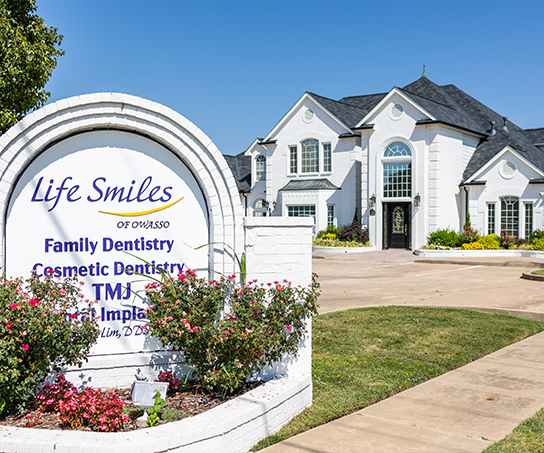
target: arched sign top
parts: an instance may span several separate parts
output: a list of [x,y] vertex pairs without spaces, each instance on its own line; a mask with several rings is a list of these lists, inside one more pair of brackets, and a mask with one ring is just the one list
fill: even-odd
[[[139,97],[118,93],[95,93],[64,99],[48,105],[30,114],[0,137],[0,190],[1,230],[5,236],[9,201],[14,192],[15,184],[36,159],[63,142],[79,135],[83,137],[92,131],[107,130],[131,132],[148,138],[167,149],[186,166],[200,188],[206,205],[209,228],[209,242],[229,244],[240,254],[243,241],[243,234],[241,225],[243,213],[235,180],[223,156],[209,138],[195,125],[180,114],[165,106]],[[210,267],[217,271],[227,273],[235,271],[235,264],[229,250],[216,244],[210,251]],[[1,251],[2,261],[5,265],[6,251],[4,235],[4,247]],[[108,212],[122,213],[112,210],[103,209]],[[68,188],[60,193],[67,194]]]
[[[0,204],[3,240],[2,265],[8,276],[27,278],[33,272],[40,276],[50,273],[57,277],[76,277],[84,282],[84,295],[99,302],[91,314],[99,318],[101,334],[92,354],[120,354],[155,351],[160,345],[144,335],[147,301],[141,296],[144,284],[138,274],[150,275],[166,272],[174,276],[188,268],[198,269],[204,277],[212,269],[223,274],[237,271],[230,246],[239,254],[243,245],[242,207],[234,178],[223,156],[207,136],[183,116],[162,105],[129,95],[112,93],[99,93],[71,98],[53,103],[31,114],[0,137]],[[207,248],[197,248],[208,243],[215,243]]]

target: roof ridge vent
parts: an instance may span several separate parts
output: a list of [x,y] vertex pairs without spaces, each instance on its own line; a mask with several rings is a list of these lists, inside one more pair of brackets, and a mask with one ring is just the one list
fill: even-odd
[[491,128],[490,135],[492,136],[496,135],[496,131],[495,126],[496,122],[495,121],[491,121]]

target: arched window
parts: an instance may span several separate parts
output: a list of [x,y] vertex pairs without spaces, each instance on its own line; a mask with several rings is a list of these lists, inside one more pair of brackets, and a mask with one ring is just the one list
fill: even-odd
[[383,194],[384,198],[408,198],[412,196],[412,165],[411,158],[412,154],[410,149],[404,142],[394,142],[387,147],[384,153],[383,160]]
[[256,177],[256,181],[261,181],[266,180],[266,157],[262,155],[258,155],[256,159],[255,166]]
[[301,143],[301,173],[315,173],[319,172],[319,142],[313,139],[309,139]]
[[266,204],[264,199],[258,199],[254,202],[253,207],[253,216],[256,217],[263,217],[267,216],[267,211]]
[[405,143],[401,142],[394,142],[388,146],[384,153],[384,157],[389,157],[408,156],[412,156],[411,152],[409,148]]

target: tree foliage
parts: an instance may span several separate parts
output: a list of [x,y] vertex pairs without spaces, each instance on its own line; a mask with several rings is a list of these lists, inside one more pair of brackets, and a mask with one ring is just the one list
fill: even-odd
[[34,0],[0,0],[0,135],[20,120],[29,112],[44,105],[50,95],[44,88],[57,64],[57,58],[65,53],[59,48],[63,37],[58,34],[58,29],[54,27],[48,27],[41,18],[36,15],[37,6]]

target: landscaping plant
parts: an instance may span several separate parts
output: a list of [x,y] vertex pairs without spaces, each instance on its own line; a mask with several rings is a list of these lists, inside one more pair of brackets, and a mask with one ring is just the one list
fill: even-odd
[[151,305],[148,311],[147,332],[159,338],[164,346],[183,352],[187,363],[195,369],[193,376],[207,390],[219,391],[223,394],[233,393],[246,381],[247,377],[257,373],[264,367],[282,359],[285,354],[297,354],[299,344],[306,332],[306,319],[317,311],[318,284],[314,277],[312,283],[306,288],[292,286],[288,281],[260,284],[255,280],[239,287],[234,286],[235,276],[223,277],[216,281],[205,281],[190,270],[180,274],[176,280],[164,274],[161,281],[155,281],[146,285],[146,292]]
[[50,273],[42,279],[33,275],[27,280],[0,277],[0,405],[5,413],[23,410],[29,401],[33,400],[39,388],[51,371],[59,371],[61,367],[79,365],[86,359],[91,347],[96,342],[99,332],[96,320],[92,315],[92,302],[85,300],[80,291],[80,284],[76,278],[57,279]]
[[493,234],[490,234],[486,236],[481,236],[479,237],[477,242],[485,246],[486,249],[499,249],[500,245],[500,239],[497,235]]
[[471,226],[469,225],[465,225],[462,233],[461,233],[459,241],[461,245],[467,243],[473,243],[477,241],[479,237],[479,235],[478,231]]
[[[34,417],[39,418],[42,412],[58,413],[63,424],[68,428],[74,429],[87,428],[93,431],[112,432],[122,430],[128,418],[123,412],[124,402],[119,399],[115,392],[107,393],[102,393],[100,389],[96,390],[89,388],[79,391],[61,374],[57,374],[54,384],[46,383],[36,397],[39,407],[38,414]],[[33,421],[29,420],[28,427],[32,426]]]
[[501,247],[505,249],[509,249],[514,248],[514,246],[516,242],[516,238],[510,235],[510,234],[503,230],[501,230],[500,235],[500,239]]
[[460,236],[455,230],[447,228],[448,229],[440,229],[433,232],[427,237],[427,241],[428,245],[434,245],[453,248],[459,246],[460,240]]

